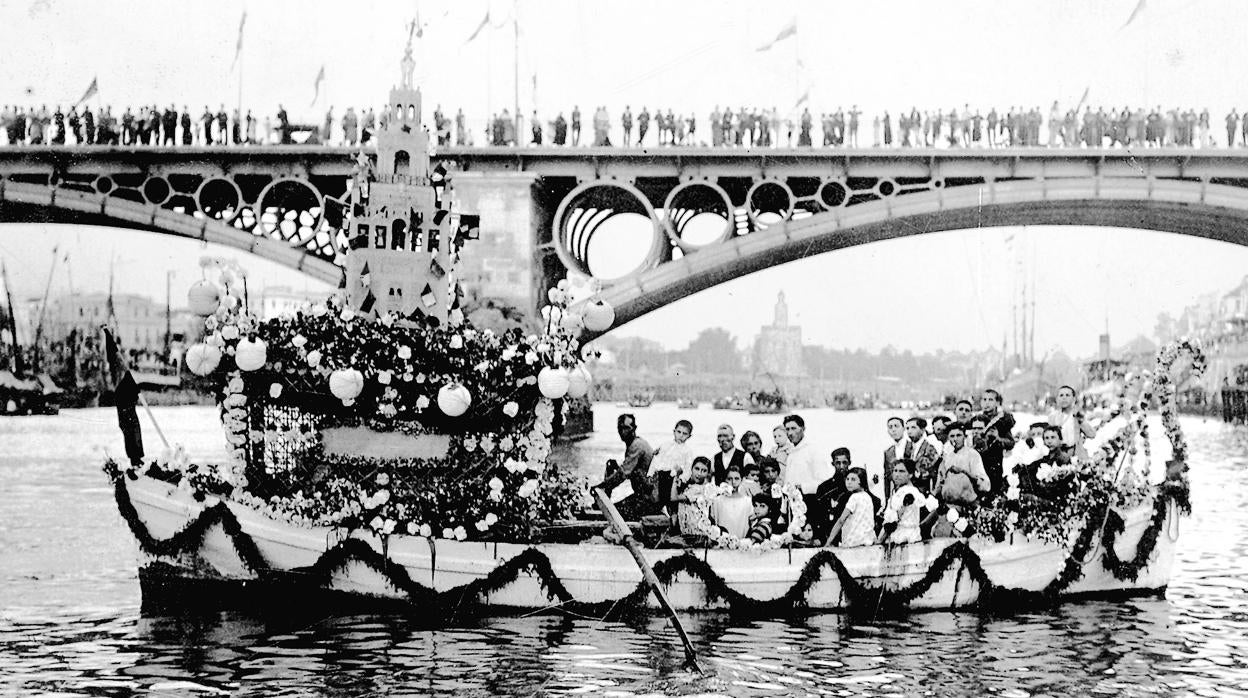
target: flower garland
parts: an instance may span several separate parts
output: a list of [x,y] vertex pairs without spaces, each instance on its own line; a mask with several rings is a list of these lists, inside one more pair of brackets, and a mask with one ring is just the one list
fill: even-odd
[[757,542],[747,537],[741,538],[729,535],[719,526],[713,523],[710,514],[713,501],[718,498],[731,496],[733,492],[731,485],[724,483],[718,486],[703,487],[691,497],[691,502],[700,509],[699,523],[700,532],[718,546],[730,549],[758,551],[774,550],[791,544],[796,536],[800,534],[806,522],[807,507],[799,487],[793,484],[783,485],[773,484],[770,495],[774,498],[782,498],[784,508],[788,513],[788,524],[784,533],[774,533],[766,540]]
[[[1187,446],[1179,424],[1172,376],[1175,363],[1183,356],[1190,357],[1192,375],[1200,376],[1206,364],[1199,342],[1183,338],[1160,349],[1154,370],[1126,376],[1108,420],[1101,424],[1096,434],[1084,443],[1085,453],[1065,465],[1042,463],[1035,476],[1044,488],[1040,496],[1022,497],[1018,475],[1009,473],[1005,497],[972,513],[978,532],[999,539],[1015,531],[1043,540],[1068,545],[1075,526],[1084,521],[1103,521],[1105,530],[1111,532],[1116,508],[1131,508],[1144,502],[1155,493],[1147,481],[1152,453],[1148,429],[1148,412],[1156,398],[1160,405],[1160,416],[1173,450],[1173,462],[1185,463]],[[1183,513],[1190,512],[1185,467],[1169,474],[1164,488],[1169,494],[1154,501],[1154,506],[1161,508],[1166,501],[1177,500]],[[1142,477],[1136,477],[1133,463],[1142,440],[1145,457]],[[1151,551],[1151,541],[1143,546]]]

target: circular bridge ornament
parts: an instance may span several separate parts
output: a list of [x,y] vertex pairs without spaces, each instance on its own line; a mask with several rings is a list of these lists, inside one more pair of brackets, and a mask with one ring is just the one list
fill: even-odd
[[[580,184],[566,195],[556,209],[553,219],[552,237],[557,255],[567,269],[592,277],[623,278],[657,266],[669,252],[671,245],[650,201],[644,193],[631,183],[617,180],[592,180]],[[644,228],[635,227],[628,219],[636,216]],[[595,267],[604,264],[612,270],[591,269],[591,257]]]

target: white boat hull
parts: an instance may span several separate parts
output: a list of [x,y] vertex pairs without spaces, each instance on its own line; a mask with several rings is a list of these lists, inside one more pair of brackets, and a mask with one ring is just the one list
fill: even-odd
[[[443,594],[459,589],[462,601],[488,607],[539,609],[572,604],[609,604],[638,591],[643,577],[624,547],[602,544],[519,544],[444,540],[402,535],[382,537],[366,532],[322,527],[299,527],[275,520],[245,506],[227,501],[223,502],[263,560],[264,571],[297,579],[345,540],[381,565],[370,565],[358,556],[346,557],[313,582],[320,588],[367,597],[417,603],[430,596],[414,596],[413,588]],[[809,561],[822,550],[797,548],[766,551],[651,549],[645,552],[652,566],[685,554],[695,559],[672,576],[666,590],[673,607],[683,610],[728,608],[727,596],[765,602],[787,596],[801,582],[801,597],[792,605],[828,611],[849,609],[853,595],[831,564],[823,564],[817,581],[799,580]],[[911,609],[951,609],[978,606],[986,599],[971,567],[976,562],[994,587],[1040,593],[1057,578],[1071,553],[1059,545],[1017,538],[1003,543],[979,539],[967,540],[946,570],[915,598],[904,601]],[[908,545],[826,549],[858,585],[882,596],[921,581],[955,539],[941,539]],[[1059,596],[1120,593],[1133,594],[1163,591],[1169,580],[1177,530],[1175,505],[1170,504],[1165,529],[1161,531],[1147,563],[1134,579],[1119,579],[1101,562],[1105,552],[1097,542],[1086,554],[1080,579],[1062,589]],[[207,529],[197,549],[170,555],[143,554],[142,566],[157,566],[186,579],[239,582],[258,580],[265,576],[245,564],[232,538],[220,521]],[[155,540],[169,539],[219,502],[213,497],[197,503],[188,493],[156,479],[123,480],[138,520]],[[1118,559],[1131,560],[1154,511],[1151,503],[1120,514],[1125,526],[1114,542]],[[530,560],[548,560],[549,571],[528,566],[483,590],[481,580],[523,553]],[[704,577],[707,566],[731,591],[718,594]],[[558,596],[550,590],[551,574],[565,592]]]

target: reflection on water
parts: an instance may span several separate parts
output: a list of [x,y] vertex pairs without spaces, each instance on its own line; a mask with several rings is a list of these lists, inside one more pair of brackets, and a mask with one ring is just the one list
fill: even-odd
[[[1248,523],[1248,432],[1212,422],[1184,421],[1193,445],[1194,516],[1186,520],[1174,580],[1165,598],[1070,604],[1048,611],[993,618],[964,613],[928,613],[874,620],[824,614],[776,621],[745,619],[723,614],[687,614],[685,620],[707,674],[701,677],[682,670],[678,641],[662,619],[645,615],[614,623],[569,616],[525,616],[489,619],[431,630],[415,616],[381,615],[326,616],[317,609],[272,609],[262,613],[190,610],[175,613],[142,611],[135,573],[136,547],[120,519],[97,467],[101,448],[120,452],[108,411],[82,411],[60,417],[0,421],[0,471],[5,483],[0,506],[0,689],[5,694],[124,695],[460,695],[602,694],[851,695],[1229,695],[1248,687],[1248,546],[1241,535]],[[210,410],[177,407],[156,413],[172,437],[208,457],[220,451],[220,436]],[[828,413],[813,417],[830,432],[853,433],[873,455],[881,415]],[[592,463],[616,446],[607,431],[576,449]],[[639,415],[658,440],[678,416],[652,409]],[[704,439],[726,415],[699,410],[694,419]],[[610,429],[613,410],[598,417]],[[750,418],[733,414],[734,423],[747,424]],[[761,431],[775,418],[759,417]]]

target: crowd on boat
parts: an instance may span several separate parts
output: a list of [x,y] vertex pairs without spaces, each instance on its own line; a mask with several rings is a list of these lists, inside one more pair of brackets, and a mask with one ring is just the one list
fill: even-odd
[[[688,443],[694,427],[688,419],[675,423],[672,440],[653,449],[638,433],[634,414],[619,415],[616,429],[626,448],[622,459],[608,461],[601,487],[614,495],[624,516],[636,519],[669,516],[682,544],[704,544],[708,525],[724,535],[761,543],[788,524],[785,492],[795,485],[805,506],[806,523],[796,541],[807,546],[833,545],[847,547],[884,543],[916,542],[927,538],[969,535],[965,521],[975,508],[1003,496],[1045,497],[1047,473],[1070,467],[1082,447],[1083,440],[1096,434],[1092,419],[1086,419],[1073,388],[1063,385],[1057,393],[1056,407],[1046,420],[1031,423],[1017,433],[1014,415],[1004,409],[1000,393],[989,388],[982,393],[978,410],[969,399],[958,400],[952,415],[889,417],[884,425],[889,444],[881,453],[856,458],[843,445],[828,450],[807,432],[805,420],[798,414],[789,414],[771,431],[772,444],[765,449],[762,435],[748,430],[738,438],[731,424],[717,426],[715,454],[695,454]],[[698,506],[712,492],[710,507]]]
[[[591,114],[583,114],[579,106],[543,116],[535,110],[523,121],[506,109],[486,119],[482,143],[497,146],[547,145],[645,147],[649,146],[776,147],[994,148],[999,147],[1203,147],[1248,145],[1248,115],[1233,109],[1216,125],[1208,109],[1124,106],[1106,108],[1081,105],[1064,109],[1055,101],[1046,113],[1039,107],[990,108],[908,109],[894,114],[887,110],[868,116],[857,105],[813,114],[808,107],[782,115],[775,107],[714,107],[701,125],[697,113],[642,106],[635,114],[627,104],[615,119],[606,106],[597,106]],[[294,124],[280,104],[275,114],[257,117],[249,110],[204,107],[202,113],[172,104],[163,108],[154,104],[114,111],[109,105],[91,108],[6,105],[0,108],[0,144],[15,145],[234,146],[304,142],[351,146],[368,142],[387,119],[386,108],[350,108],[337,114],[331,105],[322,119],[306,124]],[[432,130],[440,146],[468,146],[478,143],[477,129],[461,109],[448,116],[439,105],[432,114]]]

